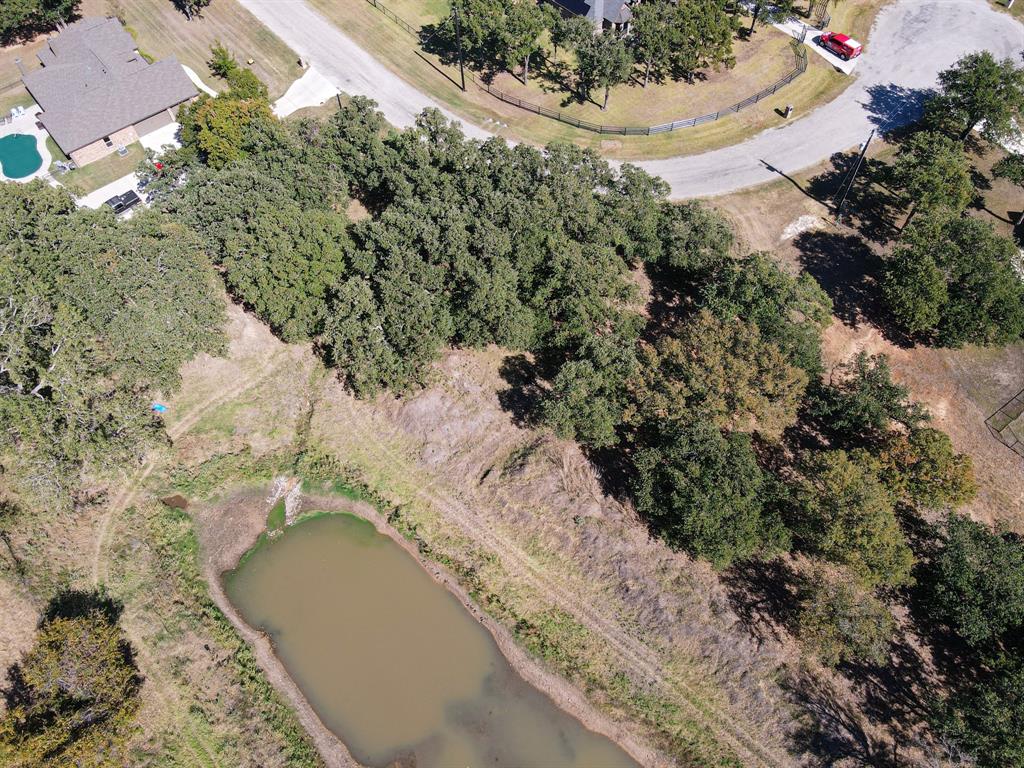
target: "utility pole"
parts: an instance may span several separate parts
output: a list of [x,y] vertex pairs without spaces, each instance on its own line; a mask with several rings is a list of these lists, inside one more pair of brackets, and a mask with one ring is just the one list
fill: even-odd
[[459,62],[461,89],[464,93],[466,89],[465,82],[462,45],[461,38],[461,28],[459,12],[459,3],[457,0],[453,5],[456,34],[457,49]]
[[853,186],[860,168],[862,164],[868,148],[875,134],[875,130],[873,129],[866,140],[861,147],[861,151],[849,175],[849,181],[836,208],[836,224],[840,225],[843,211],[847,197]]

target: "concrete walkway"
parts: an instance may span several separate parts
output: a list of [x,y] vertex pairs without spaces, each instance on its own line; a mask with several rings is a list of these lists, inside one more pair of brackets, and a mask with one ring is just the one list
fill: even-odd
[[[30,175],[15,179],[8,177],[0,169],[0,181],[14,181],[25,183],[37,178],[46,178],[53,159],[46,142],[48,135],[45,129],[39,128],[36,124],[35,114],[40,108],[35,103],[24,108],[24,112],[10,121],[0,125],[0,137],[16,134],[32,135],[36,140],[36,148],[42,159],[40,167]],[[10,112],[5,116],[10,118]]]
[[[849,75],[853,73],[859,63],[867,54],[866,46],[861,56],[848,61],[844,60],[825,48],[816,43],[824,30],[819,30],[797,18],[793,17],[784,22],[772,25],[776,28],[797,40],[804,39],[809,50],[817,54],[831,64],[837,70]],[[844,30],[831,30],[841,32]]]
[[302,108],[319,106],[339,93],[339,89],[315,67],[311,66],[307,71],[290,86],[286,92],[273,106],[273,113],[279,117],[284,117]]
[[218,95],[217,91],[208,86],[194,70],[187,66],[181,65],[186,74],[196,87],[201,91],[213,97]]
[[[832,102],[780,128],[769,129],[738,145],[697,155],[638,163],[641,167],[667,180],[673,197],[679,199],[725,194],[799,172],[863,142],[873,127],[893,128],[918,117],[928,90],[934,87],[938,73],[967,53],[988,48],[997,56],[1018,59],[1024,44],[1024,27],[1010,15],[996,10],[987,0],[897,0],[879,13],[857,70],[857,80]],[[389,121],[398,127],[407,127],[424,108],[440,106],[381,64],[302,0],[238,0],[305,60],[310,60],[342,92],[374,98]],[[491,135],[480,127],[461,121],[468,136],[479,138]]]

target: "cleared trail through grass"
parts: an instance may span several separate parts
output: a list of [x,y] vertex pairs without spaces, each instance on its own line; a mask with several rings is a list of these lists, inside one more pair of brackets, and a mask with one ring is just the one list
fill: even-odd
[[[192,721],[189,702],[183,698],[178,687],[163,671],[144,640],[144,630],[150,621],[140,616],[142,607],[133,606],[124,615],[122,625],[135,650],[140,669],[144,672],[147,684],[168,717],[175,723],[186,727],[182,737],[183,748],[190,753],[185,764],[192,766],[217,766],[221,764],[204,734],[187,728]],[[92,559],[92,584],[98,588],[109,580],[110,560],[106,553],[115,532],[119,516],[135,502],[146,480],[159,464],[154,458],[148,460],[131,476],[99,521]],[[257,374],[242,375],[235,387],[210,396],[190,409],[183,418],[166,430],[168,436],[173,440],[180,438],[193,428],[210,410],[236,399],[276,373],[285,355],[283,349],[270,358]]]
[[[760,743],[757,736],[747,732],[734,716],[703,700],[701,694],[682,680],[665,673],[663,662],[656,652],[589,603],[549,577],[535,559],[507,539],[494,533],[490,526],[435,478],[426,477],[415,494],[460,528],[465,535],[500,557],[502,563],[516,579],[528,584],[552,605],[564,611],[609,645],[634,672],[638,678],[649,680],[681,704],[695,720],[709,729],[720,742],[732,749],[744,766],[761,766],[772,768],[794,765],[794,761],[779,750]],[[377,430],[366,425],[349,397],[338,397],[331,400],[332,412],[345,417],[345,426],[360,442],[363,449],[381,463],[397,467],[410,476],[419,475],[405,456],[382,441]]]

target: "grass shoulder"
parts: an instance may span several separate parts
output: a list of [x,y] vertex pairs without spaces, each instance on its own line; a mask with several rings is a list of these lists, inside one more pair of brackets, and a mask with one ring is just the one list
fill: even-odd
[[[448,66],[421,51],[415,40],[366,0],[309,0],[311,4],[337,27],[401,77],[466,120],[508,139],[541,145],[560,139],[599,150],[606,156],[624,160],[656,159],[702,152],[738,143],[761,131],[784,124],[782,110],[792,104],[798,117],[835,98],[853,81],[812,54],[806,73],[773,95],[746,110],[711,123],[653,136],[620,136],[595,134],[527,111],[501,101],[469,81],[466,91],[460,91],[458,67]],[[613,89],[608,111],[603,113],[595,103],[567,104],[565,109],[574,117],[611,125],[639,125],[688,118],[722,109],[766,87],[794,67],[794,58],[783,33],[760,26],[750,41],[735,42],[738,64],[734,69],[707,73],[707,81],[670,83],[645,89],[638,82]],[[884,0],[848,0],[836,8],[833,26],[842,25],[864,39]],[[415,27],[437,22],[447,14],[447,3],[437,1],[425,4],[396,0],[382,5]],[[558,109],[566,93],[545,87],[540,77],[526,87],[506,72],[498,78],[520,98]]]

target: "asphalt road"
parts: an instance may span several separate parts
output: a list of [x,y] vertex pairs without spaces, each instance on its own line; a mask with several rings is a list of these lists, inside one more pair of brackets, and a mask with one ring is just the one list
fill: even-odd
[[[917,117],[928,89],[936,84],[937,74],[966,53],[986,49],[1001,57],[1020,57],[1024,47],[1024,27],[1007,14],[993,9],[991,0],[897,0],[879,13],[852,85],[831,102],[781,128],[769,129],[740,144],[696,155],[637,163],[670,184],[673,198],[680,199],[724,194],[773,180],[814,165],[865,140],[873,128],[891,129]],[[419,112],[428,107],[441,108],[450,118],[455,116],[377,61],[302,0],[238,0],[305,60],[310,61],[345,93],[373,97],[391,124],[409,126]],[[480,139],[491,134],[462,120],[466,134]]]

